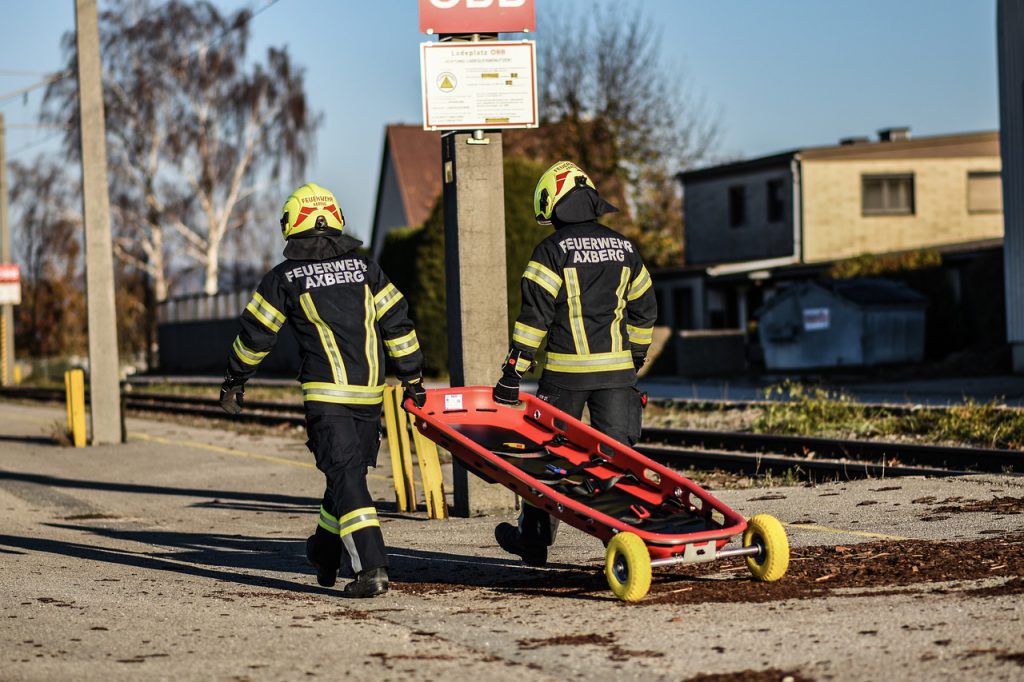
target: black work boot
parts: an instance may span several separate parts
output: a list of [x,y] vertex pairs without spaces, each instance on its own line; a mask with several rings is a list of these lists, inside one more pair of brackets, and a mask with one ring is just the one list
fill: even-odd
[[345,586],[343,593],[347,598],[367,598],[382,595],[387,592],[389,581],[386,567],[379,567],[364,570],[358,573],[355,580]]
[[495,529],[494,534],[499,546],[507,552],[521,557],[526,565],[534,567],[542,567],[546,565],[547,559],[547,547],[543,545],[533,545],[525,543],[519,528],[508,523],[500,523]]
[[318,585],[325,587],[331,587],[335,585],[340,565],[340,541],[336,535],[323,532],[318,528],[318,532],[308,538],[306,544],[306,554],[308,562],[316,569]]

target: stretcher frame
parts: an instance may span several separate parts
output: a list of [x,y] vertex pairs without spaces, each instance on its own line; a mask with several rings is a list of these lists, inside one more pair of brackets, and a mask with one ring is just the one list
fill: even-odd
[[[649,555],[649,567],[706,562],[733,556],[746,556],[752,573],[761,580],[775,580],[782,575],[775,568],[771,577],[758,576],[755,569],[762,564],[768,544],[777,549],[784,543],[785,558],[781,571],[788,565],[788,544],[777,520],[762,514],[750,521],[768,519],[777,526],[769,543],[759,541],[759,534],[752,535],[746,519],[693,481],[601,433],[533,395],[522,393],[518,407],[494,403],[490,386],[428,390],[424,407],[417,407],[407,400],[404,408],[416,417],[415,425],[422,435],[448,450],[471,471],[489,481],[504,485],[526,501],[609,545],[618,534],[634,534],[642,540]],[[457,430],[456,426],[476,425],[493,426],[500,424],[522,434],[557,442],[548,446],[547,452],[581,463],[598,458],[601,462],[586,471],[600,480],[629,473],[631,482],[614,483],[653,505],[674,504],[681,511],[703,519],[707,529],[698,532],[671,534],[651,532],[601,512],[534,477]],[[743,534],[742,547],[726,548],[727,543]]]

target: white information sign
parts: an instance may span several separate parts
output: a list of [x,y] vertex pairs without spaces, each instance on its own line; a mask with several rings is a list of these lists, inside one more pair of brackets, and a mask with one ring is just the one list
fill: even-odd
[[424,129],[432,130],[523,128],[536,127],[538,123],[535,41],[486,41],[482,42],[428,42],[421,45],[422,96]]
[[20,270],[18,265],[10,264],[0,264],[0,304],[5,305],[21,305]]
[[803,311],[803,325],[805,331],[827,330],[830,326],[830,312],[828,308],[805,308]]

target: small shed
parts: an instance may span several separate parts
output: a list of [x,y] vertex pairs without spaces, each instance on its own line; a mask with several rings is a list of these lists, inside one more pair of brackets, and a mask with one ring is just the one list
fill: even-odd
[[887,364],[921,362],[924,353],[926,297],[903,284],[880,278],[802,282],[783,290],[767,301],[757,312],[760,321],[758,331],[767,370],[792,370],[835,367],[863,367]]

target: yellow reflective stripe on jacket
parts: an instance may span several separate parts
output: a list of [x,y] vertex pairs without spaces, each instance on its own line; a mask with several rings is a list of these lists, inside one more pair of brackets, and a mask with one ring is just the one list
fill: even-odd
[[368,386],[322,382],[307,382],[302,384],[303,397],[305,401],[313,401],[346,404],[364,404],[369,405],[382,403],[384,386]]
[[652,284],[650,276],[645,266],[641,266],[641,272],[633,280],[630,286],[629,292],[627,297],[629,301],[635,300],[644,294],[650,288]]
[[236,357],[244,363],[250,365],[258,365],[269,352],[258,352],[249,348],[242,342],[240,337],[236,337],[233,345],[233,349]]
[[536,283],[543,288],[553,297],[557,297],[562,284],[562,279],[553,271],[536,261],[529,261],[523,273],[523,278],[527,279]]
[[246,310],[252,313],[260,322],[274,333],[278,332],[285,321],[285,316],[273,306],[267,302],[265,298],[257,292],[255,292],[252,299],[246,306]]
[[347,384],[347,376],[341,353],[337,345],[336,339],[332,330],[320,317],[308,291],[300,296],[300,304],[308,319],[316,328],[321,340],[335,383]]
[[344,515],[338,519],[339,529],[339,535],[343,537],[350,534],[367,527],[379,527],[380,525],[375,507],[366,507],[354,510]]
[[623,350],[623,342],[621,330],[621,324],[623,319],[626,303],[625,294],[629,281],[630,272],[629,268],[623,267],[620,276],[620,283],[616,290],[616,306],[613,321],[611,327],[611,351],[615,352]]
[[415,330],[395,339],[384,339],[385,347],[389,355],[393,358],[404,357],[420,349]]
[[539,348],[546,334],[546,332],[517,321],[514,326],[513,333],[513,341],[534,349]]
[[627,329],[630,342],[639,345],[647,345],[652,343],[653,337],[653,328],[646,328],[636,327],[632,325],[627,325]]
[[588,355],[590,351],[583,319],[581,292],[576,268],[566,268],[564,272],[567,291],[569,312],[569,322],[577,354]]
[[325,510],[321,504],[320,511],[320,516],[318,521],[318,525],[333,534],[337,535],[339,532],[339,524],[338,519]]
[[368,370],[368,384],[376,384],[380,381],[378,369],[379,360],[378,353],[378,340],[375,319],[375,305],[373,295],[369,286],[364,286],[364,315],[365,341],[365,352]]
[[379,320],[396,304],[404,297],[401,293],[393,284],[389,283],[374,296],[374,303],[376,310],[376,319]]
[[634,367],[630,351],[588,354],[572,354],[548,353],[546,358],[545,369],[558,372],[575,373],[582,373],[612,371],[630,369]]

